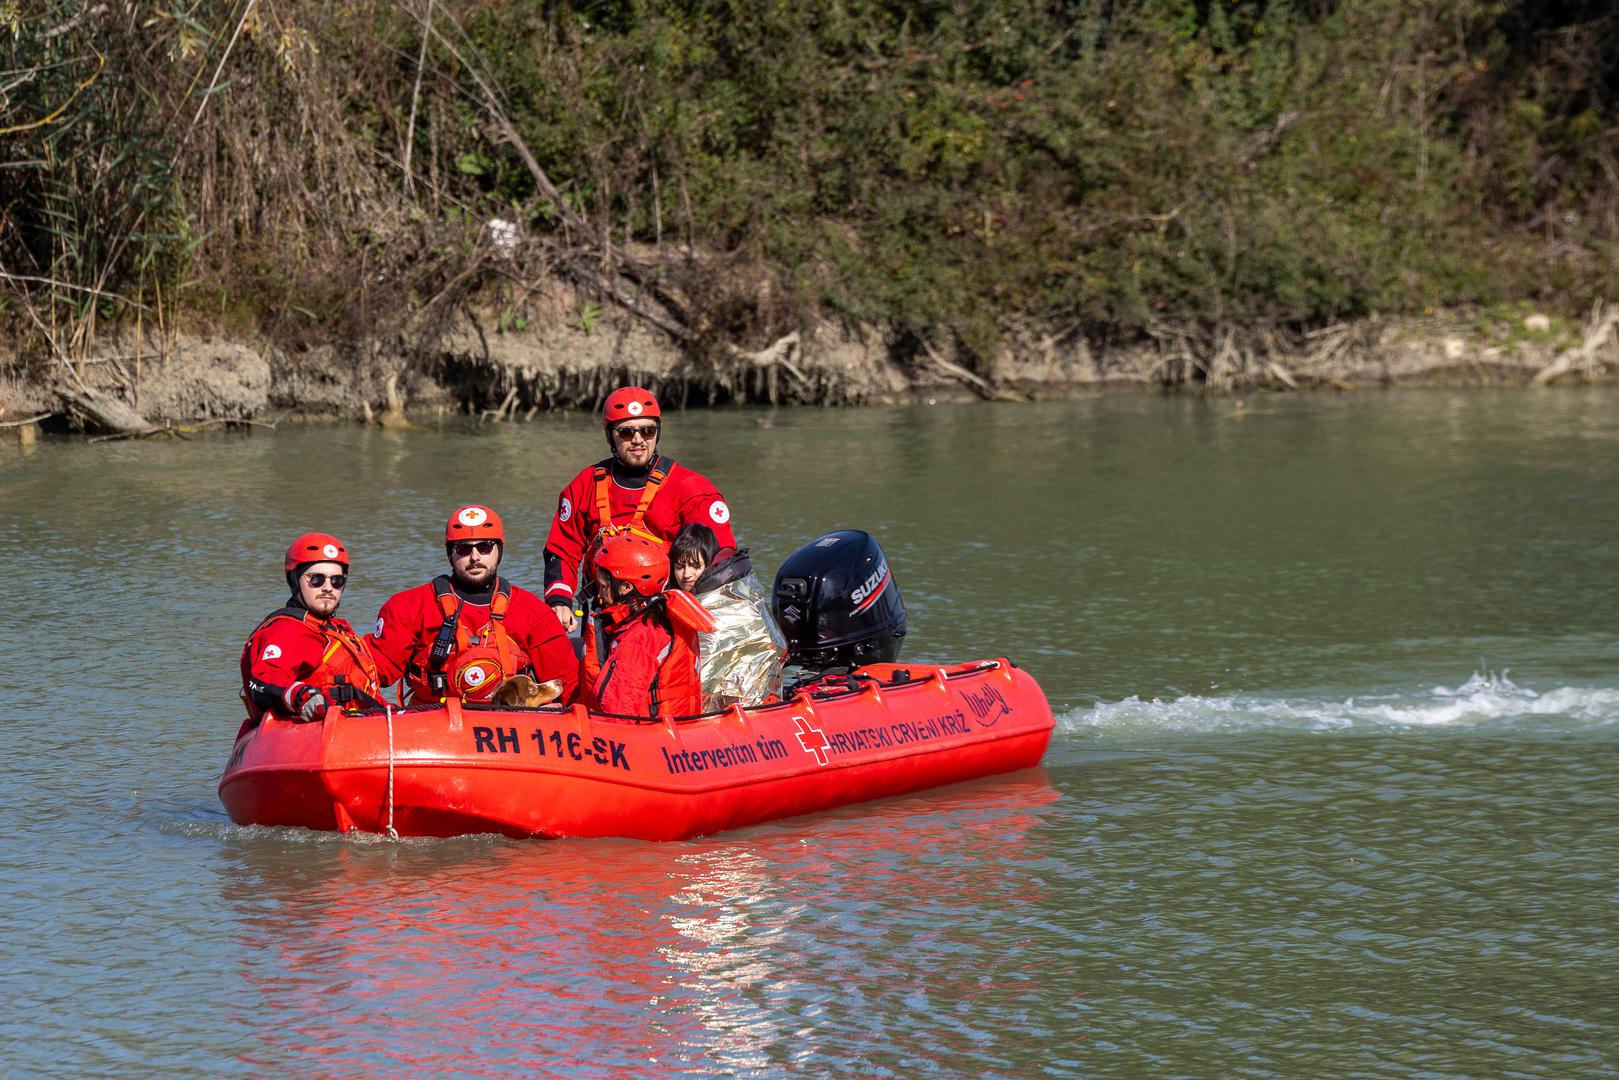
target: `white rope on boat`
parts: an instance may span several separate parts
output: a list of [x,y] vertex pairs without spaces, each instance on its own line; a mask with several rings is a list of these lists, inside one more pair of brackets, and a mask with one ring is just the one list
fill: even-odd
[[394,823],[394,743],[392,713],[391,706],[384,702],[387,723],[388,745],[386,809],[387,813],[387,834],[390,839],[398,841],[399,836]]

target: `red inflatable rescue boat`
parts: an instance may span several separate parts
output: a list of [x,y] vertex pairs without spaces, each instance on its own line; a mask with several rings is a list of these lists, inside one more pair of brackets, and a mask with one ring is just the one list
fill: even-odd
[[784,702],[679,720],[649,721],[552,706],[521,708],[459,703],[348,715],[334,709],[321,721],[300,724],[269,718],[237,740],[219,785],[220,799],[237,824],[432,836],[493,832],[519,837],[612,837],[675,840],[1036,766],[1055,724],[1043,692],[1027,673],[1004,659],[946,667],[876,664],[806,687]]

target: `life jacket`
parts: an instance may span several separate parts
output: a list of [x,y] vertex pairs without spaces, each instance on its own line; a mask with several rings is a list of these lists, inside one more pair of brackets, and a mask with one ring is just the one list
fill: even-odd
[[[702,692],[697,670],[697,633],[674,620],[664,619],[672,638],[670,649],[662,661],[649,689],[650,716],[660,718],[696,715],[702,711]],[[614,610],[624,605],[615,605],[590,617],[585,627],[578,699],[592,709],[601,707],[595,693],[612,638],[637,617],[651,618],[645,609],[635,615],[619,614]]]
[[627,522],[614,524],[609,496],[613,485],[610,467],[605,464],[596,464],[593,477],[598,528],[583,561],[583,571],[589,573],[593,565],[594,553],[605,539],[622,532],[632,532],[666,545],[668,541],[652,533],[645,523],[646,514],[661,487],[676,464],[676,460],[658,455],[653,461],[639,500]]
[[595,697],[595,688],[600,676],[602,664],[601,659],[607,652],[606,634],[601,622],[600,613],[592,612],[587,618],[581,634],[582,651],[580,676],[577,693],[578,702],[592,708],[600,707]]
[[581,668],[578,695],[579,702],[591,707],[600,707],[595,695],[595,689],[601,674],[604,659],[610,651],[610,642],[619,629],[645,610],[644,606],[632,612],[627,604],[617,604],[590,611],[581,633]]
[[[374,699],[381,691],[381,674],[368,649],[346,620],[334,617],[323,619],[303,608],[289,605],[268,614],[255,629],[244,649],[244,657],[258,631],[275,619],[283,618],[299,622],[320,634],[325,641],[321,661],[303,681],[319,689],[333,702],[351,712],[359,704],[356,693]],[[265,711],[253,704],[244,690],[242,697],[248,708],[250,723],[258,723]]]
[[671,621],[672,641],[669,655],[660,667],[651,689],[653,716],[662,718],[695,715],[703,711],[703,697],[697,665],[698,653],[696,633]]
[[443,616],[441,626],[424,666],[413,660],[407,669],[401,692],[408,686],[413,701],[441,701],[450,696],[465,696],[456,679],[458,663],[466,654],[476,653],[479,663],[494,659],[499,665],[501,678],[510,677],[529,665],[528,657],[511,638],[504,621],[510,602],[512,586],[497,576],[491,600],[489,621],[475,632],[459,618],[464,602],[456,593],[448,575],[438,575],[432,582],[435,599]]

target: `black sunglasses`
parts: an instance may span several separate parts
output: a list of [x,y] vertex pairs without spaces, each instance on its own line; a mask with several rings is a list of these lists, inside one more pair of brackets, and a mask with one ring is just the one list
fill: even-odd
[[320,572],[312,572],[304,575],[305,579],[311,587],[319,589],[329,582],[332,587],[340,591],[345,588],[348,574],[340,573],[328,575]]
[[492,540],[482,540],[478,541],[463,541],[452,543],[451,549],[454,556],[460,558],[469,557],[475,549],[478,554],[486,556],[494,552],[497,546],[496,542]]
[[634,426],[625,425],[614,429],[615,436],[621,441],[629,441],[638,436],[644,440],[650,440],[655,437],[658,431],[657,425]]

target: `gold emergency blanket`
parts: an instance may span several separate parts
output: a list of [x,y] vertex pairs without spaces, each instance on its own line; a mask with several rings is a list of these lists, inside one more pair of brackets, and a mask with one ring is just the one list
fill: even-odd
[[721,709],[735,703],[756,704],[780,690],[786,642],[771,612],[770,596],[753,573],[700,594],[698,598],[717,624],[713,633],[698,633],[699,669],[705,711]]

